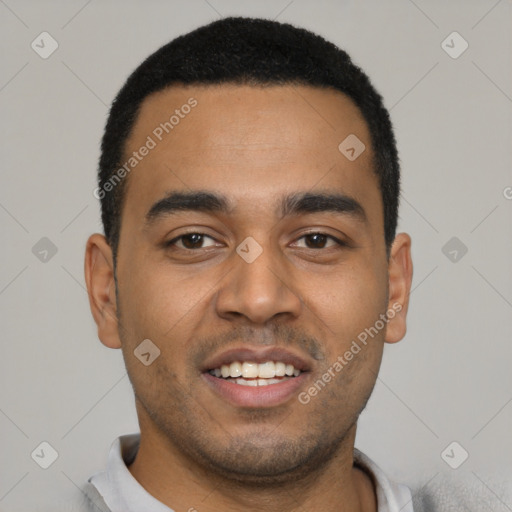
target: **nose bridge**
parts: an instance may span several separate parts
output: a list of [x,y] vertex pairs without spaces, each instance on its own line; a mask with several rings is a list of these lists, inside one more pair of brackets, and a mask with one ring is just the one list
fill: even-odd
[[254,237],[248,237],[239,244],[232,256],[233,269],[229,273],[219,293],[217,301],[218,315],[241,314],[255,323],[264,323],[279,313],[289,313],[294,316],[300,313],[301,300],[286,277],[285,272],[286,265],[278,248],[273,246],[272,242],[267,236],[264,241],[261,235],[259,243]]

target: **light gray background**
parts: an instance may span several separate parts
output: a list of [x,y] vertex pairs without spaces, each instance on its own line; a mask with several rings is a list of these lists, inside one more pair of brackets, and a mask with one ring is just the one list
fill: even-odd
[[[1,154],[0,222],[2,227],[2,263],[0,269],[0,304],[2,320],[0,411],[1,446],[0,501],[1,511],[27,510],[65,494],[104,467],[109,446],[116,436],[138,430],[132,394],[120,351],[107,349],[98,341],[84,286],[83,265],[85,242],[90,233],[101,230],[98,201],[93,197],[100,140],[110,103],[130,72],[148,55],[174,37],[224,15],[252,15],[286,21],[316,31],[348,51],[371,78],[391,112],[401,157],[403,188],[399,229],[411,234],[413,241],[414,276],[407,337],[386,349],[378,384],[359,424],[357,445],[394,478],[405,483],[425,484],[446,470],[466,473],[489,494],[490,510],[512,510],[512,503],[501,503],[485,476],[489,471],[512,472],[512,374],[512,187],[510,137],[512,132],[510,0],[449,1],[403,0],[362,2],[325,0],[233,1],[221,0],[161,1],[30,1],[0,0],[0,26],[3,48],[0,83]],[[44,471],[31,459],[31,452],[45,440],[60,454],[54,464]],[[459,470],[449,469],[440,454],[454,440],[470,454]],[[30,43],[43,31],[48,31],[60,46],[46,61],[33,51]],[[470,44],[468,50],[453,60],[440,45],[455,30]],[[454,235],[468,247],[468,252],[454,264],[441,250]],[[44,236],[59,248],[55,256],[42,263],[31,249]]]

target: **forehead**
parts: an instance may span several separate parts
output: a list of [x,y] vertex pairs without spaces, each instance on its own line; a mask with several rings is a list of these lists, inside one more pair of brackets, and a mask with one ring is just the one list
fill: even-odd
[[[225,84],[206,86],[173,86],[153,94],[144,100],[125,148],[125,161],[145,147],[150,147],[129,174],[125,203],[140,214],[162,195],[172,190],[211,190],[240,199],[246,198],[254,210],[259,201],[277,200],[281,193],[313,189],[317,185],[323,189],[335,188],[364,200],[380,201],[376,177],[373,172],[373,158],[368,127],[359,109],[347,96],[331,89],[292,85],[259,87],[242,85]],[[353,162],[339,150],[340,142],[359,140],[365,149]]]
[[[253,86],[230,84],[215,85],[172,86],[152,94],[143,100],[126,146],[130,146],[151,132],[159,139],[160,126],[163,130],[160,136],[171,135],[180,142],[183,151],[191,150],[191,146],[200,142],[230,144],[250,143],[254,144],[318,146],[319,138],[323,138],[326,145],[337,141],[344,129],[352,128],[364,137],[368,135],[367,125],[359,109],[349,97],[334,89],[292,85]],[[161,125],[169,121],[172,126],[168,134]],[[188,135],[191,123],[194,129],[194,138],[179,136]],[[187,122],[182,122],[185,118],[189,118]]]

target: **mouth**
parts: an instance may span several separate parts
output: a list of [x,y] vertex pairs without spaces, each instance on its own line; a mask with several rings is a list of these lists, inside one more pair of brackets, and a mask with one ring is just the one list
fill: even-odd
[[310,365],[302,357],[282,349],[253,350],[246,348],[226,352],[206,363],[202,374],[203,378],[217,396],[237,407],[270,407],[283,404],[295,395],[297,391],[305,382],[310,371]]
[[217,378],[220,378],[238,385],[249,386],[264,386],[277,384],[290,379],[298,377],[302,372],[293,365],[280,361],[267,361],[263,363],[258,363],[251,361],[240,362],[236,361],[228,365],[226,364],[211,370],[207,373]]

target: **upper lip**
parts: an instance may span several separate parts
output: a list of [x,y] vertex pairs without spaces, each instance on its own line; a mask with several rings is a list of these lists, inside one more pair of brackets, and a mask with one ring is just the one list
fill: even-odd
[[303,371],[309,371],[311,366],[304,357],[298,355],[289,350],[278,347],[253,348],[245,347],[240,347],[227,350],[217,355],[213,356],[204,363],[202,372],[205,372],[216,368],[220,368],[223,365],[229,365],[234,362],[245,362],[264,363],[269,361],[280,362],[293,365],[297,369]]

